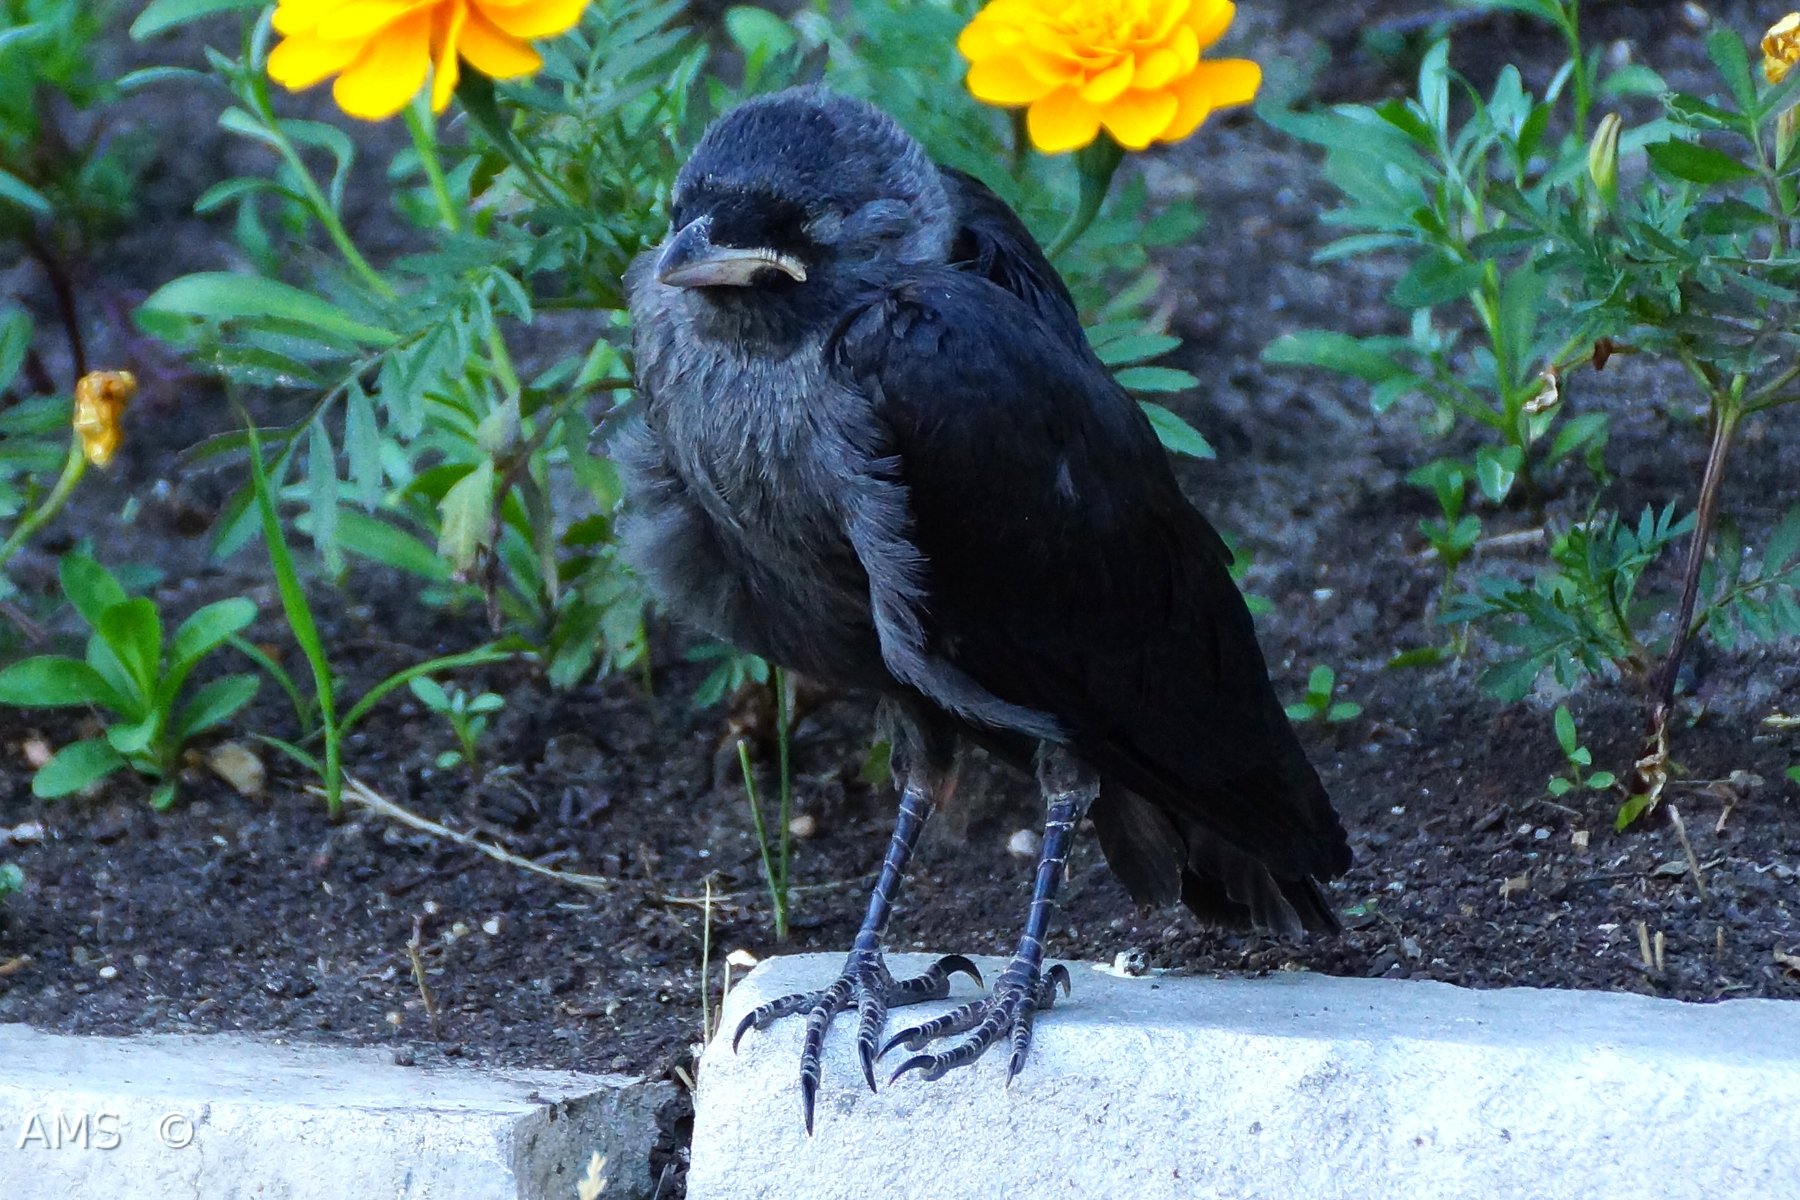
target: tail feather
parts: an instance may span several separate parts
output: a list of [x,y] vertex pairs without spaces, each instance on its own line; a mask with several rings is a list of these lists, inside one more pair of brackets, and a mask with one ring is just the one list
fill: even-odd
[[1337,931],[1341,926],[1318,882],[1308,874],[1293,879],[1275,875],[1256,858],[1196,824],[1182,821],[1180,830],[1170,815],[1131,791],[1113,786],[1105,787],[1090,813],[1109,866],[1138,903],[1157,907],[1180,900],[1203,921],[1226,928],[1265,931],[1292,937]]

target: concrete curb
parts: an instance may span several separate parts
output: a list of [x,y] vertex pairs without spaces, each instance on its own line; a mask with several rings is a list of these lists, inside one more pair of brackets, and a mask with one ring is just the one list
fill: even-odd
[[[767,998],[827,984],[841,967],[841,955],[810,955],[768,961],[733,990],[701,1066],[689,1187],[690,1200],[732,1200],[1003,1196],[1193,1200],[1200,1197],[1319,1200],[1376,1198],[1754,1200],[1800,1197],[1800,1004],[1755,999],[1700,1006],[1622,994],[1519,989],[1475,991],[1437,983],[1334,978],[1294,972],[1253,979],[1118,976],[1074,963],[1074,995],[1039,1020],[1030,1063],[1008,1089],[1003,1048],[933,1084],[912,1076],[871,1096],[854,1061],[854,1014],[830,1030],[814,1139],[803,1134],[796,1086],[801,1020],[747,1034],[736,1056],[727,1036],[744,1013]],[[890,1015],[889,1032],[949,1007],[941,1002]],[[892,955],[896,975],[918,970],[927,956]],[[991,980],[1003,962],[980,963]]]
[[67,1200],[71,1197],[131,1196],[136,1200],[229,1200],[252,1197],[292,1200],[514,1200],[572,1200],[594,1153],[607,1159],[605,1200],[644,1200],[653,1191],[647,1168],[660,1106],[674,1095],[673,1085],[564,1072],[397,1067],[387,1051],[284,1045],[233,1036],[71,1037],[43,1033],[21,1026],[0,1026],[0,1195],[7,1200]]

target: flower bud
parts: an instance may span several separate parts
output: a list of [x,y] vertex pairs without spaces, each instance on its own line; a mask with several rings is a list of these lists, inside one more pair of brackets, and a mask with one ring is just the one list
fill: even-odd
[[1767,30],[1760,44],[1764,54],[1763,71],[1769,84],[1779,84],[1800,58],[1800,13],[1790,12]]
[[1587,163],[1589,175],[1595,186],[1597,194],[1604,206],[1610,208],[1616,203],[1618,183],[1618,156],[1622,121],[1617,113],[1608,113],[1599,122],[1588,149]]
[[95,371],[83,376],[75,386],[72,424],[87,459],[94,466],[104,467],[110,463],[122,440],[120,418],[138,388],[134,375],[127,371]]

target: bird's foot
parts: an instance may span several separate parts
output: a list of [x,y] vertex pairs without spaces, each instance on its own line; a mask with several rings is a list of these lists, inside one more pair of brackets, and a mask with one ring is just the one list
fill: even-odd
[[880,950],[852,950],[840,977],[824,990],[788,995],[761,1005],[743,1018],[733,1035],[733,1050],[749,1028],[764,1029],[779,1019],[802,1012],[807,1014],[801,1061],[802,1101],[806,1130],[812,1132],[815,1101],[821,1075],[821,1052],[826,1031],[838,1013],[854,1006],[858,1013],[857,1052],[869,1088],[875,1091],[874,1064],[878,1042],[889,1008],[948,997],[950,976],[960,972],[967,975],[980,987],[983,979],[973,962],[961,954],[939,958],[922,974],[903,980],[891,976]]
[[933,1040],[959,1034],[967,1035],[945,1051],[909,1057],[889,1078],[890,1083],[909,1071],[922,1070],[926,1080],[936,1080],[948,1071],[977,1061],[990,1047],[1006,1038],[1012,1049],[1007,1078],[1009,1084],[1024,1066],[1031,1039],[1035,1014],[1053,1005],[1059,985],[1065,996],[1070,992],[1070,974],[1065,966],[1056,963],[1047,970],[1017,958],[1003,972],[988,995],[895,1035],[880,1051],[883,1056],[900,1044],[916,1052]]

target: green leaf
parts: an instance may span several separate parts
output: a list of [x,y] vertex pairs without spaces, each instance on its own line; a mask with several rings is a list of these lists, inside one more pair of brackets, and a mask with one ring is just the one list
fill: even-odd
[[1622,832],[1648,810],[1651,801],[1648,794],[1631,795],[1621,806],[1615,818],[1614,827],[1616,832]]
[[26,708],[61,707],[90,704],[113,708],[117,700],[115,690],[87,663],[63,656],[39,656],[17,662],[0,671],[0,704]]
[[451,706],[450,698],[442,686],[429,676],[418,676],[408,682],[409,689],[429,710],[440,713],[448,711]]
[[359,385],[349,388],[345,418],[344,449],[348,460],[349,476],[356,489],[356,497],[365,509],[372,510],[382,499],[383,474],[381,460],[382,444],[372,402],[366,390]]
[[28,314],[21,308],[8,308],[0,311],[0,390],[7,389],[16,377],[24,362],[28,352],[33,330],[32,322]]
[[1479,286],[1485,273],[1485,265],[1477,261],[1463,261],[1442,253],[1432,252],[1420,258],[1395,285],[1389,295],[1390,302],[1403,309],[1424,309],[1465,297]]
[[1609,789],[1615,785],[1617,781],[1615,773],[1607,771],[1598,771],[1591,774],[1586,781],[1588,787],[1593,790],[1604,790]]
[[265,0],[151,0],[130,26],[130,36],[135,40],[143,40],[168,30],[220,12],[261,7]]
[[260,677],[249,673],[223,677],[200,688],[177,710],[172,724],[171,739],[176,745],[183,744],[193,737],[223,724],[250,702],[260,687]]
[[480,549],[488,544],[494,498],[495,472],[492,459],[483,459],[481,463],[451,486],[438,506],[441,520],[437,552],[458,571],[465,571],[472,567]]
[[1387,354],[1350,335],[1328,330],[1304,330],[1284,335],[1264,348],[1262,361],[1275,365],[1318,367],[1376,383],[1411,374]]
[[1572,715],[1566,706],[1558,705],[1555,710],[1553,721],[1556,737],[1566,757],[1573,756],[1578,745],[1578,733]]
[[147,753],[151,747],[157,732],[159,714],[154,712],[138,720],[128,723],[116,724],[107,728],[104,735],[106,742],[121,755],[129,758]]
[[145,695],[153,694],[160,670],[162,647],[162,633],[160,617],[153,603],[148,598],[138,597],[111,606],[101,615],[97,628],[98,634]]
[[1532,690],[1544,664],[1533,656],[1493,665],[1481,674],[1480,683],[1482,687],[1497,698],[1507,702],[1515,702],[1524,698]]
[[87,739],[65,746],[37,772],[32,781],[32,793],[41,799],[52,799],[83,791],[102,778],[129,765],[105,740]]
[[79,553],[67,553],[59,563],[59,580],[64,594],[89,626],[97,629],[104,611],[127,600],[127,594],[112,573],[90,557]]
[[209,652],[252,623],[257,611],[254,603],[246,598],[239,597],[219,601],[197,610],[177,629],[170,651],[171,671],[178,671],[191,667]]
[[1510,492],[1517,475],[1518,466],[1522,461],[1522,453],[1518,446],[1507,446],[1498,450],[1491,447],[1482,447],[1476,453],[1476,479],[1481,492],[1490,500],[1496,503],[1504,501]]
[[344,550],[434,582],[449,582],[453,576],[452,567],[429,546],[409,533],[378,517],[367,515],[353,508],[339,511],[338,543]]
[[0,900],[8,895],[16,893],[22,889],[25,877],[23,871],[17,864],[9,862],[0,865]]
[[398,338],[391,331],[353,319],[332,303],[297,288],[268,278],[224,272],[210,272],[182,276],[163,286],[142,303],[141,310],[153,315],[169,315],[217,321],[274,319],[299,324],[329,336],[371,346],[391,346]]
[[1745,44],[1741,36],[1727,24],[1721,23],[1706,38],[1706,50],[1741,110],[1752,115],[1758,108],[1757,90]]
[[1647,145],[1645,150],[1653,166],[1665,175],[1676,179],[1704,184],[1739,181],[1754,177],[1755,172],[1737,160],[1712,147],[1680,140],[1671,140]]
[[1145,362],[1157,358],[1179,346],[1179,338],[1163,334],[1138,334],[1118,337],[1104,342],[1095,342],[1094,347],[1096,354],[1105,365],[1114,366]]
[[1148,401],[1138,401],[1163,446],[1171,452],[1199,459],[1213,459],[1216,452],[1207,439],[1178,415],[1164,406]]
[[148,798],[148,803],[153,810],[160,812],[166,811],[173,806],[177,791],[177,781],[173,779],[167,779],[157,785],[151,792]]
[[1139,392],[1164,393],[1185,391],[1197,387],[1198,381],[1190,372],[1174,368],[1153,366],[1136,366],[1115,371],[1115,380],[1128,391]]
[[12,173],[0,168],[0,200],[7,201],[40,217],[51,217],[54,211],[51,202],[40,192]]
[[1800,505],[1788,511],[1771,535],[1762,560],[1760,576],[1766,580],[1780,573],[1800,550]]

